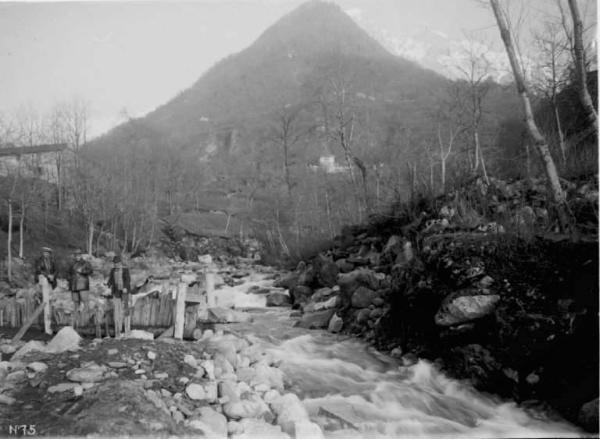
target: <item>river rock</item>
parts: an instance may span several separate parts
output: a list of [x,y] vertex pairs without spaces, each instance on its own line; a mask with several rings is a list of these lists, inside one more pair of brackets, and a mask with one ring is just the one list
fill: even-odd
[[384,313],[382,308],[375,308],[371,310],[370,309],[369,318],[370,319],[376,319],[382,316],[383,314]]
[[226,439],[228,434],[228,429],[227,420],[225,416],[210,407],[201,407],[198,411],[199,417],[194,417],[187,421],[187,425],[192,428],[203,431],[204,435],[210,438],[219,438]]
[[11,405],[15,403],[16,401],[16,399],[15,398],[5,394],[0,394],[0,404],[5,405]]
[[308,302],[314,291],[309,287],[305,285],[298,285],[291,290],[290,289],[290,294],[292,298],[292,304],[303,304]]
[[223,412],[229,419],[236,420],[247,418],[257,418],[269,411],[269,410],[265,403],[256,395],[251,395],[250,398],[234,402],[229,402],[223,405]]
[[188,365],[194,368],[196,368],[198,365],[197,361],[193,355],[187,354],[184,357],[183,362]]
[[206,396],[205,400],[211,403],[215,402],[218,398],[218,392],[217,383],[213,381],[204,384],[204,388]]
[[295,424],[301,422],[309,422],[308,412],[296,394],[288,393],[270,403],[273,411],[277,416],[276,423],[281,426],[283,431],[289,434],[293,434]]
[[597,433],[599,428],[599,398],[595,398],[595,399],[584,404],[579,411],[578,418],[578,422],[588,431]]
[[218,307],[208,308],[208,321],[214,323],[235,323],[248,322],[252,321],[252,316],[248,313],[227,308]]
[[326,328],[328,325],[332,315],[333,315],[334,311],[333,309],[327,309],[329,310],[318,311],[307,313],[303,315],[300,321],[298,321],[297,326],[304,328],[311,329],[317,329]]
[[338,268],[340,273],[346,273],[351,272],[355,268],[353,264],[349,263],[345,258],[341,258],[337,260],[336,259],[335,263]]
[[[220,371],[219,376],[226,374],[234,373],[234,368],[230,362],[221,352],[215,354],[214,358],[215,372],[215,376],[217,375],[215,370],[219,369]],[[233,354],[234,358],[237,356],[234,349]]]
[[320,288],[314,292],[314,293],[311,297],[311,301],[314,302],[320,302],[328,299],[334,292],[333,288],[325,287],[324,288]]
[[278,287],[286,289],[291,290],[298,284],[298,279],[299,275],[296,273],[289,273],[289,274],[281,278],[277,281],[274,284],[275,287]]
[[322,431],[318,424],[304,420],[306,421],[294,422],[291,429],[289,433],[293,438],[298,439],[325,439]]
[[269,424],[263,420],[251,419],[243,419],[239,424],[239,428],[244,432],[240,434],[235,434],[230,437],[233,439],[256,439],[260,438],[271,439],[290,439],[289,435],[281,431],[279,426]]
[[14,361],[22,358],[29,353],[33,351],[39,351],[44,352],[46,347],[42,341],[32,340],[26,343],[14,353],[14,354],[10,359]]
[[358,429],[359,425],[367,421],[357,416],[353,405],[345,401],[335,401],[331,400],[329,401],[323,401],[319,406],[318,414],[327,416],[336,419],[349,426],[355,429]]
[[41,373],[45,372],[48,368],[48,367],[45,363],[39,362],[32,362],[27,365],[27,369],[30,370],[34,373]]
[[80,385],[76,383],[60,383],[53,386],[48,387],[47,391],[50,393],[64,392],[73,390],[76,387]]
[[482,294],[482,292],[488,290],[476,290],[468,289],[452,293],[443,300],[438,311],[435,316],[435,323],[440,326],[450,326],[471,321],[485,316],[493,312],[497,303],[500,301],[500,296],[495,294]]
[[193,400],[203,400],[207,399],[207,394],[204,388],[201,384],[194,383],[190,384],[186,387],[186,393],[189,398]]
[[338,274],[338,284],[340,287],[341,291],[349,297],[359,286],[363,286],[373,290],[379,289],[379,280],[376,275],[372,270],[364,268],[360,268],[347,273]]
[[154,340],[154,336],[153,333],[147,331],[141,330],[131,330],[129,333],[124,335],[124,338],[129,339],[130,339]]
[[338,266],[333,262],[323,258],[318,259],[318,266],[317,279],[320,285],[327,287],[331,287],[335,285],[337,281],[337,276],[339,272]]
[[402,248],[403,242],[402,238],[397,235],[393,235],[389,237],[389,238],[383,249],[382,254],[387,257],[388,257],[390,261],[394,261],[398,254],[402,252]]
[[366,323],[369,319],[369,317],[371,310],[368,308],[362,308],[357,312],[356,317],[356,322],[360,324]]
[[17,351],[17,346],[13,344],[3,344],[1,345],[0,346],[0,352],[3,354],[8,355],[12,354]]
[[279,368],[271,367],[263,361],[260,361],[253,366],[255,373],[251,380],[249,384],[252,386],[257,386],[262,384],[266,384],[269,388],[273,388],[282,391],[284,386],[283,379],[283,373]]
[[378,293],[377,292],[363,286],[359,286],[352,295],[351,299],[351,303],[354,308],[367,308],[372,304],[374,299],[378,297]]
[[91,383],[95,382],[100,381],[104,378],[104,374],[106,371],[106,367],[98,365],[94,363],[87,366],[73,369],[67,372],[66,376],[70,381]]
[[291,305],[291,299],[289,295],[284,293],[278,292],[272,292],[267,295],[266,300],[266,306],[268,307],[283,306],[287,306]]
[[328,309],[334,308],[338,305],[339,301],[339,296],[335,296],[325,301],[319,302],[312,302],[305,307],[304,310],[306,312],[318,311]]
[[229,402],[236,402],[240,400],[240,394],[237,386],[234,382],[230,381],[223,381],[218,384],[218,396],[222,398],[223,397],[227,397],[229,400]]
[[342,318],[337,315],[337,313],[333,314],[328,324],[328,331],[332,332],[333,333],[337,333],[341,331],[344,323]]

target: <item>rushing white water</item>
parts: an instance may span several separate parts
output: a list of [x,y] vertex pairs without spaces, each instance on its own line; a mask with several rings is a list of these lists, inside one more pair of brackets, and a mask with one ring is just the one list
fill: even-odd
[[[312,419],[323,427],[327,438],[448,437],[564,437],[583,436],[580,430],[564,421],[549,418],[547,414],[524,410],[512,402],[506,402],[477,391],[466,383],[448,378],[427,361],[421,360],[411,367],[404,367],[397,361],[374,350],[361,341],[320,331],[309,330],[293,327],[294,320],[289,318],[289,310],[275,309],[253,309],[254,322],[229,325],[231,329],[260,341],[266,350],[281,362],[287,385],[301,398]],[[253,276],[248,282],[236,287],[217,290],[217,296],[223,295],[223,303],[254,307],[263,306],[256,295],[245,293],[253,285],[266,286],[270,283],[259,276]],[[348,422],[331,423],[331,412]]]

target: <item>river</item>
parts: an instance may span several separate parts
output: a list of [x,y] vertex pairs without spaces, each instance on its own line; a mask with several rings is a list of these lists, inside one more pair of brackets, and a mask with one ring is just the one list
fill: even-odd
[[400,361],[378,352],[360,340],[319,330],[308,330],[292,326],[296,319],[290,317],[290,310],[285,308],[265,308],[266,296],[246,293],[252,286],[268,287],[271,283],[264,275],[256,273],[248,277],[242,285],[231,287],[224,286],[216,290],[217,306],[232,306],[245,309],[253,315],[253,322],[223,325],[223,329],[248,337],[259,343],[279,361],[289,389],[300,397],[313,421],[325,426],[330,416],[323,416],[322,407],[346,421],[325,428],[326,438],[453,437],[563,437],[586,436],[579,429],[563,420],[551,418],[548,414],[520,408],[517,404],[477,391],[467,383],[449,378],[429,362],[422,360],[405,368]]

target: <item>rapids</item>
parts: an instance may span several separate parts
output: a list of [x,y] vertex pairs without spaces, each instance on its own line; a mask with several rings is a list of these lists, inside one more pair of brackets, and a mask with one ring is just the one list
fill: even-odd
[[[411,366],[405,368],[400,361],[378,352],[360,340],[323,331],[302,329],[293,326],[296,319],[290,317],[290,310],[285,308],[265,308],[265,296],[246,293],[251,286],[269,287],[270,281],[260,274],[252,274],[239,286],[218,288],[215,292],[218,305],[244,308],[253,315],[253,322],[229,324],[222,328],[252,339],[260,344],[279,361],[288,389],[299,396],[313,420],[321,425],[327,438],[452,437],[561,437],[586,436],[578,428],[549,414],[522,408],[514,403],[477,391],[466,382],[450,379],[429,362],[422,360]],[[333,413],[339,422],[331,421]]]

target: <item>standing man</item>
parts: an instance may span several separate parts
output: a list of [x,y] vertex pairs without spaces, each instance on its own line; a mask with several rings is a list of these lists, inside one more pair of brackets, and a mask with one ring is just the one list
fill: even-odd
[[113,306],[115,330],[115,339],[120,337],[123,324],[123,317],[125,314],[125,334],[129,333],[130,329],[129,301],[130,297],[130,275],[129,268],[123,264],[121,256],[116,255],[113,259],[113,267],[110,272],[107,284],[111,289],[113,301]]
[[35,278],[41,287],[44,316],[44,327],[45,333],[51,335],[52,333],[51,327],[50,304],[50,291],[56,287],[57,281],[56,277],[57,271],[55,262],[52,256],[52,249],[48,247],[41,247],[41,256],[35,261]]
[[44,276],[53,289],[56,287],[57,282],[56,277],[57,271],[55,262],[52,253],[52,249],[48,247],[41,247],[41,256],[36,260],[35,265],[35,278],[36,282],[39,282],[39,277]]
[[83,310],[83,315],[87,315],[89,298],[89,278],[93,271],[90,263],[84,259],[81,250],[76,250],[74,253],[74,261],[69,270],[69,285],[74,305],[73,326],[79,325],[81,318],[80,314]]

